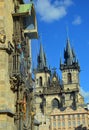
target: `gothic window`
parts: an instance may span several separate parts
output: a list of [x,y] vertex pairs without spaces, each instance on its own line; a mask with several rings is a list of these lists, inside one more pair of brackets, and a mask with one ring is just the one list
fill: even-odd
[[59,108],[59,101],[57,99],[53,99],[52,104],[52,108],[54,109],[55,108]]
[[72,77],[71,73],[68,73],[68,83],[72,83]]
[[42,86],[42,77],[40,77],[39,80],[39,86]]

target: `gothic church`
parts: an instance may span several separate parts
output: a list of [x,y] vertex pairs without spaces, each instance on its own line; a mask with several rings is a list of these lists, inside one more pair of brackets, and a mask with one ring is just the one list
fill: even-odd
[[74,110],[76,110],[78,106],[83,106],[84,102],[84,98],[83,97],[80,93],[80,88],[79,77],[80,67],[74,51],[71,47],[69,38],[68,38],[66,43],[66,47],[64,50],[64,64],[60,58],[60,68],[62,75],[62,79],[59,79],[58,75],[57,74],[55,70],[53,73],[52,73],[50,69],[49,69],[47,65],[46,56],[42,46],[42,44],[40,44],[40,49],[37,61],[38,64],[36,70],[35,70],[36,88],[35,92],[36,100],[36,114],[40,113],[41,114],[48,118],[53,109],[57,109],[64,110],[68,107],[70,107]]

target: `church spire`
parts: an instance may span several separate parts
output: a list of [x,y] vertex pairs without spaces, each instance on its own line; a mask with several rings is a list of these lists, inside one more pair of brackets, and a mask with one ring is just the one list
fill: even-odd
[[64,51],[65,64],[68,65],[72,65],[73,61],[73,57],[75,57],[73,55],[74,51],[73,53],[70,45],[70,41],[68,37],[67,40],[66,49]]
[[44,52],[42,44],[40,44],[40,49],[37,62],[38,62],[38,69],[41,70],[45,68],[46,66],[47,68],[46,56]]
[[64,49],[64,63],[61,63],[60,61],[60,68],[61,70],[69,68],[75,68],[79,70],[80,72],[80,67],[77,61],[75,53],[73,48],[71,48],[70,41],[68,37],[67,40],[66,47]]

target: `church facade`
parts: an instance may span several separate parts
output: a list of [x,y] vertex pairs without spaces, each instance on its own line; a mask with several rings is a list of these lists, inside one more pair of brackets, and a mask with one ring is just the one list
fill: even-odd
[[[51,71],[47,66],[46,56],[41,43],[40,48],[40,49],[37,61],[38,63],[37,68],[35,71],[36,88],[35,92],[36,102],[36,117],[42,124],[41,126],[40,124],[40,129],[49,129],[53,128],[50,126],[52,125],[51,120],[51,115],[52,113],[55,109],[59,111],[59,116],[61,112],[66,112],[64,111],[68,109],[66,108],[71,108],[69,109],[74,111],[72,112],[76,112],[80,106],[83,110],[84,108],[84,99],[80,92],[80,86],[79,79],[80,67],[74,51],[71,47],[69,39],[67,39],[66,46],[66,47],[64,50],[64,64],[60,58],[60,68],[62,75],[62,79],[59,79],[59,78],[55,70],[52,73]],[[66,130],[68,130],[67,128]],[[66,113],[67,115],[67,112]]]

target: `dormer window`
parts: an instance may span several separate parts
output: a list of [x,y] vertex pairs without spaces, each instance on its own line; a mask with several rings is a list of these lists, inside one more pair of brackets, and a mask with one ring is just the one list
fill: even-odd
[[68,73],[68,83],[72,83],[72,77],[71,73]]

